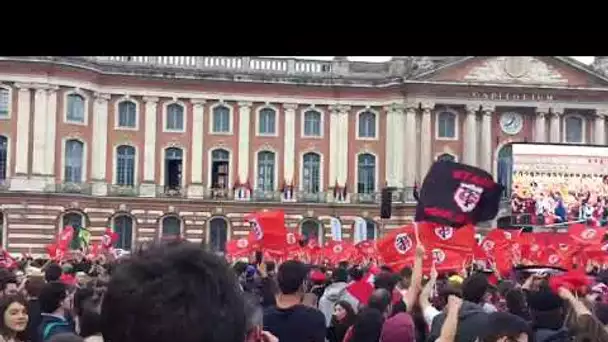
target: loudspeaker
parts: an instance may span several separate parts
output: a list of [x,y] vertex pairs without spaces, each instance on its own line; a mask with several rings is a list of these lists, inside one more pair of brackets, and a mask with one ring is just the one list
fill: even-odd
[[385,189],[382,189],[381,197],[380,216],[382,219],[390,219],[392,215],[391,213],[392,209],[392,189],[388,188],[383,188]]

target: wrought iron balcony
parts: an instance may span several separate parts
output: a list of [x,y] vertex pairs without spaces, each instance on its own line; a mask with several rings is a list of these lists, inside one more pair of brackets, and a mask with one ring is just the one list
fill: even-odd
[[281,192],[273,191],[266,191],[257,189],[253,191],[252,197],[254,201],[263,202],[280,202],[281,200],[282,194]]
[[49,185],[51,192],[62,193],[78,194],[82,194],[91,195],[92,193],[92,185],[89,183],[83,183],[66,182],[62,183],[54,184]]
[[306,203],[323,203],[327,202],[327,193],[325,192],[316,192],[318,193],[305,192],[301,191],[303,192],[297,192],[296,195],[297,202]]
[[184,189],[180,187],[162,186],[157,186],[157,197],[166,198],[174,198],[185,197],[185,193],[186,193]]
[[108,184],[108,195],[110,196],[131,197],[135,197],[139,196],[139,187],[133,186],[128,186],[113,184]]
[[209,200],[232,200],[234,197],[234,191],[230,189],[224,188],[206,188],[205,191],[204,195],[204,199]]
[[350,194],[350,197],[351,203],[367,204],[371,204],[380,203],[380,193],[379,193],[373,192],[375,193],[356,193]]

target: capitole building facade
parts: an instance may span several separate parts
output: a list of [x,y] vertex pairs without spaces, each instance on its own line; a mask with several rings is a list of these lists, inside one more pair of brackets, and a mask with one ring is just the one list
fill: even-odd
[[[329,61],[243,57],[133,56],[129,57],[0,57],[0,191],[2,246],[12,253],[41,253],[65,225],[76,224],[88,227],[98,240],[108,226],[113,227],[121,236],[118,247],[128,249],[141,243],[175,235],[221,249],[228,239],[249,235],[246,213],[277,207],[286,211],[287,228],[323,239],[330,238],[330,217],[340,218],[344,239],[352,239],[353,223],[360,218],[366,221],[370,239],[413,220],[415,201],[411,190],[437,158],[447,158],[484,168],[495,175],[502,147],[511,142],[547,142],[606,145],[606,116],[608,112],[608,78],[604,73],[608,57],[598,57],[590,67],[568,57],[396,57],[385,63],[352,62],[341,56]],[[392,219],[379,219],[380,190],[386,185],[394,187]]]

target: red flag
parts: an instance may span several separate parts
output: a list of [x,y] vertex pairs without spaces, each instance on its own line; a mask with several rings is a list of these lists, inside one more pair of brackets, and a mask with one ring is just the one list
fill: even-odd
[[238,258],[249,255],[252,250],[252,246],[248,238],[242,238],[237,240],[231,240],[226,243],[226,253],[233,258]]
[[390,265],[390,264],[403,262],[406,259],[410,259],[414,257],[415,253],[416,240],[415,231],[413,225],[406,225],[382,237],[377,243],[377,247],[380,256],[386,264]]
[[600,245],[606,233],[606,228],[596,228],[588,227],[587,225],[579,223],[570,225],[568,229],[568,233],[572,240],[576,243],[582,245]]
[[58,234],[56,244],[57,244],[57,248],[63,251],[67,250],[74,236],[74,230],[72,226],[67,226]]
[[268,249],[283,250],[287,244],[287,231],[285,228],[285,216],[282,210],[259,212],[247,216],[245,219],[250,222],[253,231],[255,235],[255,239],[260,243],[261,247]]
[[438,248],[469,253],[473,253],[473,247],[476,243],[475,236],[475,229],[473,225],[466,225],[458,229],[448,226],[428,222],[420,223],[419,221],[418,226],[419,237],[421,242],[425,247],[431,245]]
[[101,245],[102,249],[106,250],[110,249],[117,240],[118,240],[119,236],[118,234],[114,232],[111,228],[107,228],[101,240]]
[[324,258],[328,259],[332,264],[337,264],[342,261],[346,261],[351,260],[357,256],[358,252],[354,246],[350,243],[343,241],[335,241],[331,240],[323,249],[324,254]]
[[355,298],[362,304],[366,304],[374,289],[374,275],[370,272],[361,279],[350,284],[346,287],[346,291]]

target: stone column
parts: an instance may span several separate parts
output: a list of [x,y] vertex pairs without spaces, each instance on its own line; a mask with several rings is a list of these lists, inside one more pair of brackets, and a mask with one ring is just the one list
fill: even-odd
[[608,109],[597,109],[594,124],[594,143],[597,145],[606,145],[606,135],[605,126],[606,124],[605,119],[608,114]]
[[192,132],[191,175],[191,184],[188,185],[187,196],[190,198],[202,198],[204,193],[203,180],[203,159],[204,151],[203,146],[204,140],[204,129],[203,124],[205,99],[191,99],[191,103],[193,104],[193,121]]
[[[347,182],[348,178],[349,165],[348,161],[349,149],[349,124],[349,118],[350,106],[340,106],[339,111],[339,145],[339,150],[337,162],[337,176],[338,182],[340,186],[345,186]],[[351,188],[350,191],[354,191]]]
[[[294,183],[295,170],[294,166],[297,161],[295,154],[296,116],[296,110],[299,105],[287,103],[283,104],[285,119],[284,142],[283,170],[284,172],[283,176],[285,183],[293,185]],[[282,183],[280,179],[278,183]]]
[[481,127],[482,125],[480,146],[481,150],[480,159],[480,164],[481,168],[492,174],[493,169],[492,165],[493,163],[492,142],[493,144],[492,133],[492,114],[494,113],[495,109],[494,105],[488,105],[484,104],[482,108],[482,120]]
[[249,175],[250,147],[250,138],[251,110],[252,102],[239,102],[239,113],[238,146],[238,179],[241,184],[247,182]]
[[30,85],[18,84],[18,98],[17,121],[16,150],[15,161],[15,172],[16,176],[24,176],[24,179],[28,174],[29,144],[29,132],[31,116],[31,92]]
[[463,162],[468,165],[477,166],[477,126],[476,115],[478,110],[480,109],[480,105],[474,104],[476,105],[466,105],[466,113],[464,129],[463,136]]
[[550,143],[560,143],[562,140],[561,129],[560,131],[562,112],[563,114],[563,108],[557,107],[553,107],[551,108],[550,131]]
[[32,142],[32,176],[40,177],[45,174],[45,157],[46,149],[45,151],[47,122],[47,91],[43,86],[35,87],[34,98],[34,132]]
[[156,181],[155,177],[156,157],[157,114],[158,97],[144,97],[143,99],[145,103],[145,115],[144,160],[144,177],[143,181],[140,185],[140,189],[139,193],[141,197],[156,197]]
[[[406,108],[405,113],[405,121],[404,128],[405,136],[403,137],[405,141],[404,148],[400,153],[405,154],[404,163],[405,174],[404,185],[406,187],[413,187],[418,180],[422,181],[422,179],[418,179],[417,175],[418,173],[418,159],[419,147],[417,135],[417,131],[416,116],[419,109],[419,102],[409,103]],[[426,129],[430,129],[430,114],[429,112],[428,122],[423,123],[427,125]],[[398,129],[403,129],[401,125]],[[430,134],[426,137],[430,138]]]
[[536,113],[534,135],[535,142],[542,143],[546,142],[547,138],[546,127],[546,117],[549,111],[548,108],[538,107]]
[[92,193],[96,196],[103,196],[107,195],[107,182],[106,168],[108,161],[107,155],[108,127],[108,102],[111,96],[108,94],[96,93],[93,110],[92,141],[92,164],[91,177],[93,182]]
[[337,180],[337,162],[339,151],[339,112],[336,106],[329,106],[330,114],[330,129],[329,144],[330,154],[327,160],[326,165],[328,165],[329,171],[329,178],[326,183],[333,186]]
[[386,147],[386,154],[385,177],[389,186],[396,187],[403,187],[404,175],[404,167],[405,160],[403,152],[407,150],[405,146],[405,138],[403,130],[405,126],[404,117],[404,106],[396,103],[389,106],[385,106],[384,109],[387,112],[386,139],[385,143]]
[[56,133],[57,119],[57,92],[59,88],[58,86],[51,86],[48,90],[46,109],[46,113],[45,142],[45,169],[44,174],[48,176],[48,182],[54,182],[55,168]]
[[420,156],[420,173],[418,178],[421,183],[428,171],[433,161],[432,150],[432,136],[431,117],[431,113],[434,108],[434,103],[427,102],[423,102],[421,105],[422,110],[421,133]]

